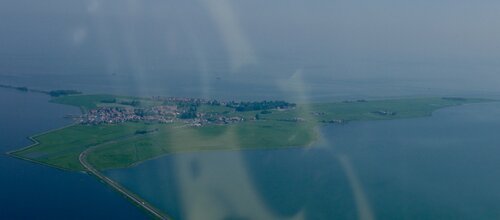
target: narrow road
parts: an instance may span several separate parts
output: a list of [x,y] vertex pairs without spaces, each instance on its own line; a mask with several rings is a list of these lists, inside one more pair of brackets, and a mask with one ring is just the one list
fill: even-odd
[[86,159],[89,151],[95,148],[90,148],[82,152],[79,156],[79,160],[83,167],[91,174],[92,174],[98,178],[112,187],[117,191],[128,198],[135,203],[140,207],[147,211],[153,216],[159,219],[170,219],[155,208],[146,201],[135,195],[122,186],[118,183],[112,180],[104,175],[96,169],[89,163],[88,163]]

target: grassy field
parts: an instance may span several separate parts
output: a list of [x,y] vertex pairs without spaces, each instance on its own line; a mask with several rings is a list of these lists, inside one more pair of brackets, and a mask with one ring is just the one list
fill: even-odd
[[88,161],[96,167],[101,169],[126,167],[138,162],[150,159],[164,154],[186,152],[201,151],[224,150],[233,150],[263,148],[273,148],[297,146],[305,146],[311,144],[316,138],[311,124],[304,123],[302,124],[287,122],[275,122],[256,121],[225,126],[185,127],[161,126],[157,132],[103,145],[93,150],[89,156]]
[[[89,110],[94,109],[98,107],[111,106],[118,107],[122,107],[127,106],[119,103],[123,102],[130,102],[135,100],[140,102],[140,107],[145,107],[159,105],[163,102],[153,100],[148,98],[131,97],[127,96],[105,95],[75,95],[73,96],[63,96],[52,99],[51,102],[56,103],[75,106],[80,108],[83,113]],[[113,103],[109,103],[110,100],[114,101]]]
[[[366,101],[341,102],[335,103],[324,103],[302,104],[298,105],[296,109],[289,111],[278,111],[274,110],[271,114],[262,115],[262,118],[277,120],[284,120],[299,117],[306,119],[312,119],[320,122],[334,120],[354,121],[365,120],[382,120],[408,118],[417,117],[430,116],[433,111],[441,108],[471,103],[483,102],[488,100],[480,99],[456,99],[434,98],[415,98],[413,99],[400,99],[388,100]],[[379,114],[382,112],[393,112],[394,115],[389,114],[385,115]]]
[[[335,120],[355,121],[362,120],[384,120],[428,116],[435,110],[446,107],[469,103],[483,102],[488,100],[475,99],[424,98],[420,99],[410,99],[329,103],[301,104],[291,110],[274,110],[263,113],[259,111],[241,112],[228,112],[228,115],[238,115],[248,119],[244,122],[228,125],[214,125],[198,127],[190,127],[182,123],[162,124],[155,123],[149,124],[140,122],[109,125],[76,125],[34,137],[40,144],[12,153],[13,155],[64,169],[77,171],[84,170],[77,157],[85,150],[91,148],[88,154],[88,161],[98,169],[123,168],[153,158],[163,155],[184,152],[219,150],[234,150],[264,148],[279,148],[297,146],[307,146],[314,142],[318,137],[317,127],[320,122]],[[53,102],[78,106],[84,111],[108,104],[102,100],[116,99],[130,101],[138,98],[103,95],[83,95],[79,96],[68,96],[54,99]],[[230,108],[222,107],[202,106],[203,111],[209,112],[230,111]],[[155,101],[147,99],[141,99],[141,105],[157,105]],[[260,114],[260,120],[252,120],[256,114]],[[136,132],[147,130],[146,134]]]
[[[159,124],[129,123],[117,125],[101,125],[97,126],[77,125],[35,137],[39,144],[33,147],[12,153],[15,155],[65,169],[78,171],[83,169],[78,160],[79,154],[88,148],[97,146],[89,155],[89,161],[97,168],[102,169],[126,167],[132,164],[159,156],[164,154],[193,151],[220,150],[231,150],[255,148],[272,148],[309,145],[315,138],[315,133],[311,124],[273,121],[255,121],[251,122],[223,126],[217,125],[201,127],[188,127],[181,124]],[[149,130],[148,134],[135,134],[139,130]]]
[[114,125],[88,126],[78,125],[71,126],[60,130],[53,131],[33,138],[39,142],[38,145],[12,153],[17,156],[32,159],[39,162],[44,163],[65,169],[74,170],[82,170],[83,168],[79,162],[78,159],[79,154],[87,148],[111,141],[129,137],[135,135],[136,130],[145,129],[148,125],[137,123],[129,123],[118,126]]

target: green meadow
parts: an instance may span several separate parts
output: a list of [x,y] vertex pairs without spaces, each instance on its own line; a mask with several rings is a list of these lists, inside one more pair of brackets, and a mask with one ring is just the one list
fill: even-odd
[[[465,104],[489,101],[480,99],[444,98],[413,98],[409,99],[356,101],[329,103],[298,104],[294,109],[281,110],[237,112],[223,106],[200,106],[198,111],[211,112],[220,112],[229,116],[239,116],[245,119],[243,122],[225,125],[189,126],[181,122],[162,124],[158,123],[130,122],[119,124],[87,125],[74,125],[32,137],[38,142],[30,147],[10,153],[14,156],[72,171],[84,171],[79,161],[79,155],[87,150],[88,160],[94,167],[102,170],[128,167],[146,160],[152,159],[163,155],[186,152],[280,148],[309,146],[319,138],[318,125],[334,121],[344,122],[368,120],[385,120],[429,116],[434,111],[441,108]],[[140,100],[140,105],[151,106],[163,104],[152,99],[106,95],[76,95],[54,98],[52,102],[76,106],[81,108],[83,112],[102,106],[120,106],[120,103]]]

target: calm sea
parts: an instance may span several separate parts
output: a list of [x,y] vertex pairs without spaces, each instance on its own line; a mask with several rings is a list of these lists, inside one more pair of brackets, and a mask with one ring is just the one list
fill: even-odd
[[7,156],[3,153],[32,144],[26,137],[34,134],[66,125],[72,122],[62,117],[67,114],[76,114],[80,111],[76,108],[48,103],[49,97],[41,94],[27,93],[0,88],[0,99],[2,103],[0,110],[0,163],[0,219],[146,219],[144,213],[114,191],[98,181],[94,177],[81,173],[68,172],[24,161]]
[[[281,150],[257,150],[225,152],[192,153],[171,155],[143,163],[133,168],[107,171],[110,176],[176,218],[185,219],[355,219],[361,216],[367,219],[499,219],[500,215],[496,205],[500,203],[500,160],[496,159],[500,152],[500,138],[497,134],[500,129],[500,103],[488,103],[449,108],[437,111],[432,117],[403,120],[353,123],[343,126],[325,126],[321,128],[322,140],[311,148],[297,148]],[[61,171],[1,155],[0,159],[1,191],[0,218],[6,219],[19,218],[53,219],[57,218],[88,219],[104,218],[139,219],[147,216],[112,190],[86,174]],[[37,94],[1,89],[0,96],[4,104],[0,110],[0,148],[4,152],[28,145],[27,136],[71,123],[62,116],[79,113],[79,109],[48,103],[49,97]],[[347,88],[354,82],[341,82]],[[260,90],[260,95],[265,96],[268,90]],[[365,93],[353,93],[359,97]]]
[[321,129],[323,140],[313,147],[278,150],[259,150],[177,154],[146,162],[132,168],[108,171],[108,175],[120,182],[178,219],[354,219],[361,217],[368,219],[500,219],[500,213],[500,161],[498,157],[500,153],[500,103],[487,103],[448,108],[437,111],[432,117],[402,120],[352,123],[344,126],[326,126]]

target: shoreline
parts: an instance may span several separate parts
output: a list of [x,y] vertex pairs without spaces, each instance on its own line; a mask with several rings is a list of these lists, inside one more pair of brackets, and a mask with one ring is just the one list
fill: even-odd
[[[95,169],[84,161],[83,154],[97,146],[93,146],[82,152],[79,156],[80,163],[86,171],[80,171],[67,169],[50,164],[35,160],[30,158],[17,155],[14,153],[23,151],[37,146],[42,143],[35,138],[43,135],[60,130],[62,130],[77,125],[77,123],[73,122],[69,124],[58,128],[51,129],[25,137],[33,143],[29,145],[21,148],[8,151],[4,153],[7,156],[39,165],[50,167],[65,172],[78,172],[93,176],[108,187],[112,188],[113,190],[121,195],[134,205],[142,210],[149,216],[158,219],[163,219],[168,220],[172,219],[162,212],[137,195],[109,178]],[[30,89],[22,90],[16,87],[10,86],[0,85],[0,88],[13,89],[23,92],[29,92],[40,93],[48,95],[48,93],[44,91],[34,90]],[[81,114],[84,111],[80,108]]]
[[79,159],[81,164],[85,170],[81,171],[66,169],[46,163],[29,158],[16,155],[15,152],[20,152],[27,149],[35,147],[40,144],[36,137],[52,132],[67,128],[77,124],[73,123],[68,125],[67,125],[60,128],[52,129],[33,135],[26,137],[33,143],[25,147],[15,150],[5,152],[6,155],[17,159],[48,167],[57,169],[61,171],[68,172],[77,172],[84,173],[88,175],[93,176],[103,183],[107,186],[111,188],[131,202],[137,207],[144,211],[149,215],[158,219],[163,219],[167,220],[172,219],[162,212],[150,204],[139,196],[125,188],[115,181],[112,180],[93,167],[85,160],[86,154],[90,151],[100,146],[99,145],[90,147],[84,151],[79,155]]
[[29,158],[21,156],[14,154],[17,152],[19,152],[38,146],[40,143],[36,138],[45,134],[56,131],[64,129],[76,125],[75,123],[71,123],[71,124],[58,128],[52,129],[33,135],[27,137],[28,140],[32,141],[32,144],[28,145],[28,146],[13,150],[5,152],[4,154],[11,157],[22,160],[37,164],[46,166],[57,169],[63,171],[70,172],[74,172],[74,170],[67,169],[60,167],[56,166]]
[[[112,168],[104,169],[103,171],[122,169],[126,169],[134,167],[146,162],[157,159],[163,157],[175,155],[179,154],[202,153],[210,153],[219,151],[222,152],[247,151],[266,150],[275,150],[298,149],[303,148],[305,149],[310,148],[321,139],[321,136],[318,132],[315,139],[308,144],[303,146],[297,146],[275,147],[260,147],[252,148],[230,149],[217,149],[209,150],[211,149],[203,150],[197,150],[180,152],[168,153],[151,158],[141,161],[136,162],[131,164],[126,167],[116,168]],[[343,124],[320,122],[317,123],[317,128],[324,126],[345,126],[351,123],[370,122],[392,121],[397,120],[403,120],[432,117],[434,112],[445,109],[449,108],[453,108],[470,105],[481,104],[485,103],[466,103],[452,106],[448,106],[443,108],[437,109],[431,113],[427,115],[403,118],[381,119],[363,120],[359,120],[349,121]],[[496,102],[500,102],[500,100],[493,100],[490,102],[484,102],[487,103]]]
[[26,137],[29,140],[33,142],[33,143],[25,147],[22,147],[22,148],[9,151],[5,152],[5,153],[9,155],[13,155],[15,152],[19,152],[36,146],[40,144],[40,143],[36,138],[43,135],[56,131],[71,127],[77,125],[76,123],[72,123],[65,126],[58,128],[51,129]]
[[[160,158],[165,156],[169,156],[177,154],[196,153],[203,153],[219,151],[227,152],[238,151],[247,151],[267,149],[272,150],[277,150],[293,148],[307,148],[312,147],[313,144],[317,142],[320,137],[319,133],[313,142],[303,146],[270,147],[243,148],[239,149],[217,149],[197,150],[180,152],[168,153],[151,158],[146,160],[133,163],[125,167],[117,168],[111,168],[103,170],[127,169],[138,165],[144,162]],[[26,137],[34,143],[22,148],[6,152],[7,155],[23,160],[59,169],[60,170],[72,172],[86,172],[81,170],[73,170],[61,168],[56,166],[13,154],[13,153],[22,151],[30,148],[35,147],[41,143],[35,139],[37,137],[55,131],[61,130],[73,126],[78,125],[77,123],[73,123],[63,127],[49,130]],[[388,121],[432,117],[434,112],[443,109],[463,106],[467,105],[480,104],[482,103],[467,103],[458,105],[443,107],[445,108],[438,109],[427,115],[416,116],[412,117],[402,118],[382,119],[360,120],[348,121],[343,124],[330,123],[324,122],[318,122],[317,125],[318,127],[325,126],[329,126],[338,125],[343,126],[347,125],[351,123],[373,121],[371,122],[384,121]],[[493,100],[490,102],[500,102],[499,100]]]
[[136,206],[139,207],[155,218],[169,220],[171,218],[150,204],[139,196],[132,192],[127,189],[120,184],[106,176],[96,169],[86,161],[87,154],[99,146],[94,146],[82,152],[79,156],[79,160],[83,167],[87,170],[86,173],[95,177],[108,186],[112,188],[130,201]]
[[[94,176],[99,180],[119,193],[139,208],[140,208],[151,216],[160,219],[171,219],[168,215],[164,214],[141,198],[105,175],[101,171],[117,169],[125,169],[136,166],[142,163],[160,158],[177,154],[194,153],[216,152],[218,151],[223,152],[261,150],[280,150],[306,148],[305,149],[312,147],[314,143],[321,140],[321,134],[318,130],[313,140],[306,145],[300,146],[289,146],[267,147],[244,148],[222,149],[205,149],[180,152],[176,152],[168,153],[133,163],[125,167],[117,168],[112,168],[101,170],[95,168],[85,160],[88,154],[102,144],[90,146],[78,155],[79,163],[83,166],[83,170],[76,170],[66,169],[18,155],[15,154],[42,144],[37,139],[37,137],[56,131],[77,125],[77,123],[72,123],[70,124],[59,128],[51,129],[28,137],[26,137],[34,143],[19,149],[6,152],[6,154],[15,158],[61,170],[70,172],[74,171],[81,172]],[[390,120],[429,117],[433,115],[433,112],[443,108],[440,108],[424,115],[412,116],[404,118],[389,118]],[[389,120],[388,119],[363,119],[359,120],[348,121],[350,122],[377,121]],[[335,123],[316,122],[315,127],[334,125]],[[479,104],[477,103],[467,103],[442,107],[444,108],[461,106],[471,104]],[[487,100],[490,102],[498,102],[498,100]]]

